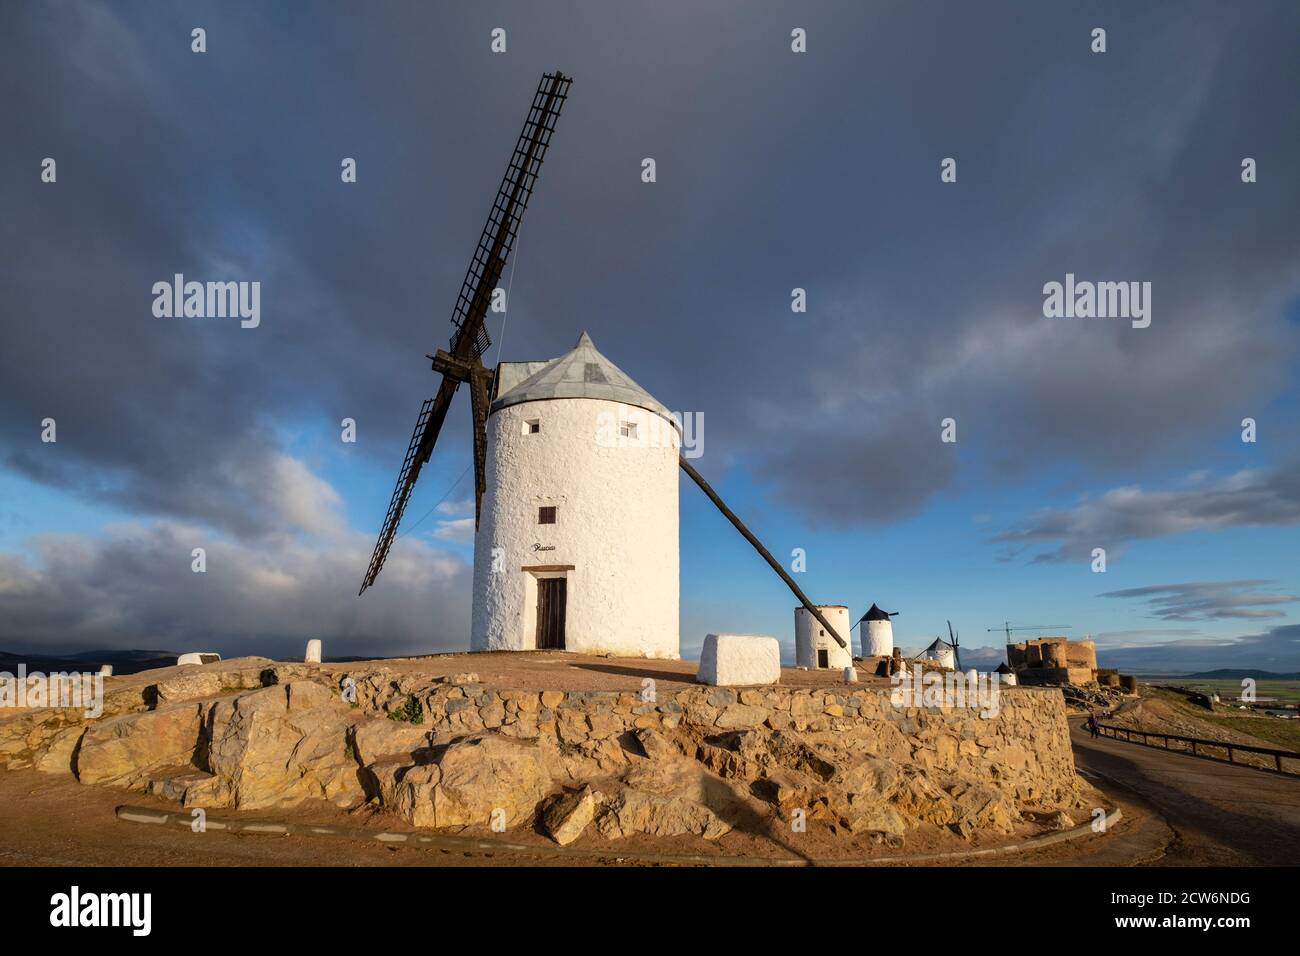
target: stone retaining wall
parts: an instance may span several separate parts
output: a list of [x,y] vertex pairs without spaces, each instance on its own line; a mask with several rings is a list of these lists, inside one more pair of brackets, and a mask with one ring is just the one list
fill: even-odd
[[994,712],[965,707],[896,705],[891,688],[876,686],[657,689],[651,679],[639,691],[526,691],[484,686],[473,673],[442,677],[364,665],[341,675],[307,665],[207,667],[111,694],[102,719],[86,721],[69,711],[36,711],[0,717],[0,764],[74,774],[83,782],[145,790],[191,806],[259,809],[319,798],[350,807],[369,799],[418,826],[485,825],[495,814],[506,827],[526,826],[541,813],[558,842],[568,843],[591,821],[603,836],[692,833],[714,840],[740,821],[784,828],[799,813],[853,833],[876,833],[895,841],[923,823],[949,828],[964,838],[976,829],[1007,834],[1041,818],[1081,807],[1085,786],[1075,774],[1063,698],[1059,689],[1003,689]]
[[403,707],[410,696],[421,703],[421,724],[444,740],[487,730],[522,739],[550,738],[593,754],[605,750],[612,759],[623,735],[642,729],[688,730],[703,740],[729,732],[761,728],[833,738],[866,754],[937,771],[1009,785],[1018,800],[1031,800],[1073,787],[1076,779],[1063,698],[1058,690],[1027,688],[1003,689],[998,714],[982,718],[974,708],[894,707],[888,688],[818,690],[775,687],[744,689],[702,687],[668,693],[649,701],[632,692],[535,692],[492,689],[473,681],[474,675],[456,675],[446,683],[423,687],[408,678],[357,674],[357,701],[365,712],[387,713]]

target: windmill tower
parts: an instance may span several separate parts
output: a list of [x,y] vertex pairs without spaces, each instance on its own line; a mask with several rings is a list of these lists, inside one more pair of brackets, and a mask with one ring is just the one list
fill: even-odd
[[470,389],[475,481],[475,567],[471,646],[475,651],[545,648],[649,657],[678,657],[678,528],[676,467],[688,475],[778,575],[839,648],[849,650],[843,622],[837,629],[680,452],[680,428],[666,409],[598,351],[585,332],[571,352],[549,362],[503,363],[489,370],[481,360],[491,343],[484,321],[501,278],[572,80],[557,71],[541,80],[456,301],[450,349],[426,356],[442,377],[439,389],[421,408],[360,593],[376,583],[423,465],[430,459],[454,395],[463,383]]
[[[795,608],[796,664],[811,669],[827,669],[842,670],[853,665],[851,646],[842,648],[834,642],[827,631],[807,609],[801,606]],[[817,607],[836,630],[850,635],[848,607],[841,605],[821,605]]]
[[885,612],[874,603],[858,622],[865,625],[862,631],[863,657],[891,657],[894,647],[891,616],[896,616],[898,612]]
[[627,656],[676,659],[679,655],[678,494],[680,431],[670,412],[602,354],[584,331],[572,351],[548,363],[501,363],[496,374],[496,394],[487,419],[486,487],[475,551],[472,650],[556,649]]
[[915,659],[923,659],[938,662],[943,669],[950,670],[957,670],[957,664],[956,651],[953,644],[937,637],[936,640],[923,651]]

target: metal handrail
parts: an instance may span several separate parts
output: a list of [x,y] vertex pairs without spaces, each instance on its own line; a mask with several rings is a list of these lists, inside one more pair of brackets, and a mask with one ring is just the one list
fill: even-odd
[[[1103,731],[1112,731],[1112,739],[1120,739],[1119,734],[1124,733],[1126,742],[1135,743],[1133,736],[1142,736],[1141,744],[1154,747],[1149,738],[1164,739],[1164,749],[1171,750],[1169,745],[1171,740],[1189,743],[1191,755],[1235,764],[1234,751],[1259,754],[1274,757],[1277,772],[1300,772],[1300,767],[1295,771],[1285,771],[1282,762],[1283,758],[1300,761],[1300,752],[1220,741],[1152,731],[1145,731],[1113,725],[1098,723],[1098,730]],[[1210,754],[1198,753],[1197,745],[1227,750],[1227,760]]]

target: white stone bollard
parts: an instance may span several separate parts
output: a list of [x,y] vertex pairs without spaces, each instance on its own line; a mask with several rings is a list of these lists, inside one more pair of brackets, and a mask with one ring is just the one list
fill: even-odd
[[99,673],[103,677],[109,677],[113,675],[113,665],[109,664],[102,664]]
[[319,639],[313,639],[308,641],[304,660],[307,663],[321,663],[322,657],[322,641]]
[[704,642],[696,682],[718,686],[761,685],[778,683],[780,679],[780,649],[778,641],[773,637],[761,635],[708,634]]
[[843,680],[845,684],[854,684],[858,682],[858,675],[856,669],[852,666],[844,667],[843,676]]

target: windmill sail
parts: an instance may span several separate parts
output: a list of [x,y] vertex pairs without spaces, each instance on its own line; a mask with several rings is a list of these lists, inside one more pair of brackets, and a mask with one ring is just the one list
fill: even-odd
[[[410,494],[424,461],[422,446],[427,436],[433,436],[429,441],[430,449],[436,438],[450,400],[449,395],[441,403],[442,414],[432,428],[434,409],[444,397],[441,388],[438,397],[428,399],[423,403],[390,503],[382,530],[374,551],[359,594],[372,584],[382,569]],[[451,390],[454,394],[454,382]]]
[[572,80],[557,71],[542,78],[459,293],[452,319],[455,330],[450,343],[452,356],[465,359],[472,348],[474,356],[482,356],[491,344],[484,322],[492,291],[496,288],[517,235],[519,227]]
[[[485,324],[488,305],[503,273],[572,80],[559,72],[543,75],[463,282],[453,311],[449,358],[459,371],[445,371],[437,395],[423,404],[391,498],[389,508],[359,593],[372,585],[382,569],[421,467],[429,460],[451,402],[460,383],[485,373],[480,359],[491,343]],[[474,414],[475,441],[476,495],[481,497],[484,414]]]

